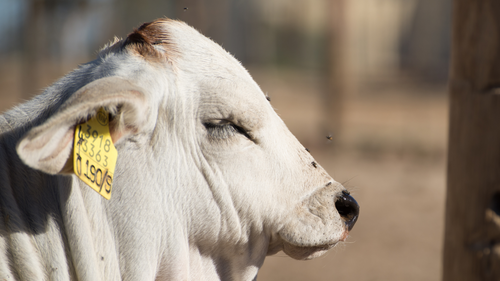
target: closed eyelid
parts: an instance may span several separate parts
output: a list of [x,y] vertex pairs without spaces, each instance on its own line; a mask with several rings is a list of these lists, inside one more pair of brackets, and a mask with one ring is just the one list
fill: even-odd
[[251,136],[247,132],[244,128],[229,121],[224,119],[216,120],[208,122],[204,122],[203,124],[207,130],[207,131],[211,137],[219,139],[225,139],[233,136],[238,133],[244,136],[250,140],[252,140]]

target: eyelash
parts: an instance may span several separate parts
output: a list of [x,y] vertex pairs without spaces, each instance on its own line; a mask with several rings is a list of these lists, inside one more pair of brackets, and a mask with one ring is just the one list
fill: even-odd
[[206,122],[208,123],[204,123],[204,125],[210,137],[216,139],[226,139],[235,136],[236,134],[240,134],[244,136],[249,139],[251,139],[251,138],[246,131],[242,128],[232,123],[217,124]]

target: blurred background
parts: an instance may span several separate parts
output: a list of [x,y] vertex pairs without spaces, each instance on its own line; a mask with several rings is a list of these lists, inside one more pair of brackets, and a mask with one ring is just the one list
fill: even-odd
[[4,111],[40,92],[57,79],[83,63],[93,59],[100,48],[116,37],[124,37],[141,24],[164,16],[185,21],[221,45],[241,61],[264,91],[271,97],[273,106],[291,130],[330,174],[349,189],[361,206],[360,217],[347,242],[330,251],[327,255],[312,261],[294,261],[282,253],[267,258],[257,280],[399,280],[439,280],[441,276],[441,258],[444,228],[445,176],[448,108],[447,97],[451,5],[449,0],[119,0],[0,0],[0,111]]

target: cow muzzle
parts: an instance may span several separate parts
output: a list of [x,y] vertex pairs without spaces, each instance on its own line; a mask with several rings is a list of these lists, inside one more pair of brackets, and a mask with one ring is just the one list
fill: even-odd
[[335,202],[335,206],[338,212],[345,223],[348,231],[351,231],[358,218],[359,214],[359,206],[355,199],[353,198],[347,190],[343,190],[341,194],[336,198]]
[[356,201],[342,185],[338,183],[329,182],[324,187],[317,190],[298,204],[279,233],[283,243],[283,251],[291,257],[297,259],[309,259],[317,257],[321,255],[333,247],[339,242],[345,241],[357,220],[359,216],[359,211],[360,207]]

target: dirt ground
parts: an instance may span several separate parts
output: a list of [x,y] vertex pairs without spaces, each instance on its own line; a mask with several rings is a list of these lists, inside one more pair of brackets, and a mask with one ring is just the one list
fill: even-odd
[[[425,86],[407,80],[378,83],[360,88],[357,94],[345,97],[342,106],[342,130],[337,134],[335,143],[328,143],[320,125],[324,108],[321,98],[322,80],[312,75],[281,70],[267,70],[250,68],[251,73],[264,91],[268,93],[276,110],[299,140],[307,147],[322,166],[337,180],[348,188],[361,206],[360,217],[346,242],[337,246],[322,257],[311,261],[294,261],[281,252],[267,258],[258,276],[258,281],[275,280],[321,280],[364,281],[439,280],[441,275],[441,259],[444,219],[447,121],[448,113],[445,86]],[[0,110],[4,111],[20,101],[21,76],[17,75],[18,71],[3,71],[0,82]]]

